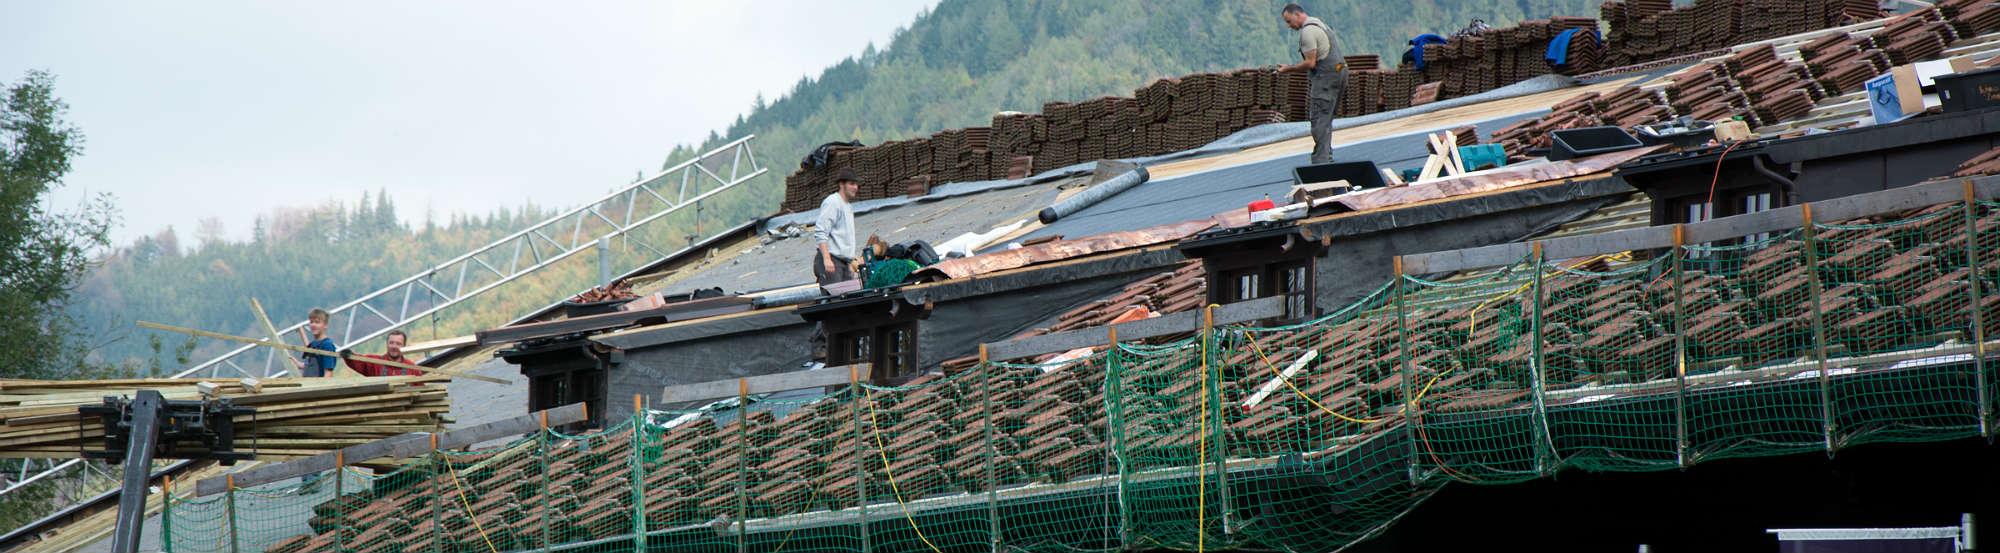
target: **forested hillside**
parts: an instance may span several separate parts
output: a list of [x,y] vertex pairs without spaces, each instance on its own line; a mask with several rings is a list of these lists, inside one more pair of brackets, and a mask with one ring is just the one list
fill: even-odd
[[[773,212],[782,196],[782,179],[809,149],[828,140],[859,140],[869,144],[929,134],[947,128],[985,125],[998,110],[1037,111],[1043,102],[1126,93],[1160,76],[1292,62],[1295,39],[1279,20],[1280,0],[1028,0],[1003,2],[944,0],[929,12],[919,15],[887,45],[871,48],[798,82],[787,94],[758,106],[701,144],[679,145],[667,155],[666,166],[745,134],[756,134],[755,150],[771,172],[740,193],[724,194],[705,204],[698,228],[694,217],[672,217],[654,231],[670,246],[684,245],[688,237]],[[224,242],[218,229],[165,230],[115,251],[84,283],[72,308],[95,337],[96,358],[140,371],[178,369],[175,352],[187,342],[135,331],[130,322],[143,319],[246,334],[257,333],[247,299],[258,296],[281,326],[302,318],[306,309],[345,302],[553,214],[536,206],[478,216],[450,216],[412,228],[400,223],[393,199],[376,196],[351,204],[308,206],[266,214],[250,242]],[[1598,0],[1312,0],[1303,5],[1336,29],[1347,54],[1380,53],[1392,65],[1409,37],[1426,32],[1451,33],[1477,17],[1495,26],[1554,15],[1596,15]],[[415,340],[458,334],[503,322],[591,284],[595,271],[585,259],[546,277],[509,286],[492,299],[454,308],[413,330]],[[225,347],[211,341],[190,354],[199,360]]]
[[[1109,94],[1126,95],[1154,79],[1196,72],[1295,62],[1295,37],[1278,19],[1283,0],[1030,0],[1011,2],[944,0],[930,12],[920,15],[885,48],[872,48],[799,82],[784,96],[756,108],[702,145],[674,148],[666,163],[682,161],[693,151],[748,134],[757,134],[758,151],[775,163],[793,163],[816,145],[832,140],[858,140],[868,144],[926,135],[947,128],[987,125],[997,111],[1037,112],[1043,102],[1080,100]],[[1448,34],[1479,18],[1496,27],[1554,15],[1597,16],[1598,0],[1307,0],[1302,5],[1335,28],[1346,54],[1379,53],[1390,66],[1399,60],[1409,38],[1427,32]],[[757,189],[762,210],[774,210],[783,191],[775,181]]]

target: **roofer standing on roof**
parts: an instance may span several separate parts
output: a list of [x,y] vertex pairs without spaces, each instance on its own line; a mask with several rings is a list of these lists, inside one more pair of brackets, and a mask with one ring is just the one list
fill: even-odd
[[[813,234],[818,246],[810,265],[818,283],[822,288],[831,284],[855,279],[858,253],[852,203],[858,195],[858,183],[851,169],[842,169],[834,178],[838,190],[823,200],[817,217]],[[815,323],[811,340],[811,357],[816,362],[824,362],[827,351],[827,337],[823,323]]]
[[838,190],[824,199],[819,210],[813,235],[818,244],[813,263],[813,272],[819,284],[823,285],[855,279],[854,264],[858,256],[852,203],[858,194],[858,183],[851,171],[843,170],[834,178]]
[[1308,110],[1314,146],[1310,163],[1319,164],[1332,162],[1331,123],[1340,93],[1346,82],[1343,58],[1336,40],[1327,26],[1318,18],[1310,17],[1300,5],[1294,3],[1284,6],[1281,15],[1287,26],[1299,32],[1299,49],[1302,61],[1296,64],[1282,67],[1281,72],[1305,71],[1309,73]]

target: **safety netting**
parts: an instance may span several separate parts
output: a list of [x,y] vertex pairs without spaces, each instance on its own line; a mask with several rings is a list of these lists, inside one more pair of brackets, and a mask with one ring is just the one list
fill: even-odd
[[390,467],[345,467],[303,480],[196,498],[171,489],[162,532],[169,552],[274,552],[757,551],[761,552],[1222,550],[1227,549],[1338,550],[1377,535],[1448,483],[1507,484],[1547,477],[1559,471],[1662,471],[1723,458],[1831,453],[1863,443],[1947,440],[1988,434],[1996,389],[1985,328],[2000,318],[2000,204],[1964,201],[1866,220],[1824,223],[1670,248],[1551,260],[1539,250],[1511,265],[1461,274],[1399,277],[1356,303],[1303,324],[1262,327],[1205,325],[1182,336],[1113,343],[1089,353],[1021,363],[990,362],[885,388],[858,381],[813,392],[740,397],[690,411],[646,410],[611,428],[579,436],[546,430],[509,443],[468,452],[440,451]]

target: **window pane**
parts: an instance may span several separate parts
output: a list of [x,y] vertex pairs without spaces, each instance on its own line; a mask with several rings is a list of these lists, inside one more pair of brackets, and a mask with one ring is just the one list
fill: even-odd
[[1312,291],[1309,286],[1310,265],[1300,264],[1283,269],[1283,288],[1280,292],[1287,296],[1285,318],[1289,320],[1303,319],[1310,316],[1310,295]]

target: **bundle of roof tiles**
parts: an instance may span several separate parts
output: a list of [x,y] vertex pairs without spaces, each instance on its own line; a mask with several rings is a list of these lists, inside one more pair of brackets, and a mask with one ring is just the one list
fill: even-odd
[[[1596,19],[1581,17],[1558,17],[1523,21],[1518,25],[1470,35],[1454,36],[1444,43],[1425,45],[1423,55],[1425,63],[1423,82],[1442,81],[1441,98],[1452,98],[1475,94],[1556,71],[1546,58],[1549,42],[1567,29],[1596,30]],[[1597,60],[1587,60],[1573,56],[1563,69],[1567,72],[1586,73],[1598,69]],[[1417,82],[1412,84],[1412,90],[1402,90],[1398,96],[1408,97]],[[1573,35],[1572,43],[1579,39]]]
[[1798,46],[1799,63],[1779,56],[1775,46],[1763,45],[1742,50],[1720,61],[1699,63],[1667,77],[1672,82],[1657,95],[1630,87],[1605,95],[1585,94],[1557,104],[1548,116],[1520,122],[1495,132],[1495,137],[1513,157],[1527,157],[1529,151],[1549,147],[1549,131],[1589,126],[1610,125],[1625,127],[1683,116],[1712,121],[1740,118],[1756,129],[1806,117],[1822,99],[1859,92],[1866,81],[1898,65],[1938,58],[1954,42],[2000,30],[2000,2],[1989,0],[1959,0],[1889,18],[1878,31],[1865,35],[1832,31]]
[[1952,175],[1953,178],[1962,178],[2000,174],[2000,148],[1994,148],[1975,156],[1960,164]]
[[1608,23],[1606,61],[1609,66],[1630,65],[1697,52],[1721,49],[1735,45],[1878,18],[1884,15],[1872,0],[1698,0],[1687,6],[1673,9],[1671,0],[1612,0],[1601,4],[1600,16]]
[[[783,212],[809,211],[834,190],[830,178],[842,168],[857,168],[863,182],[861,200],[916,194],[942,183],[1022,177],[1089,161],[1155,155],[1196,148],[1253,125],[1308,119],[1306,75],[1259,68],[1159,79],[1135,90],[1132,96],[1044,104],[1040,114],[1005,113],[994,117],[990,126],[943,131],[935,135],[835,153],[824,167],[800,170],[788,177]],[[1339,117],[1359,116],[1475,94],[1548,73],[1585,74],[1608,67],[1648,63],[1882,16],[1871,0],[1702,0],[1678,9],[1668,0],[1611,0],[1600,7],[1611,32],[1601,41],[1597,37],[1598,18],[1569,17],[1529,20],[1515,26],[1460,36],[1423,47],[1424,69],[1406,64],[1387,69],[1376,55],[1346,56],[1349,79],[1335,110]],[[1890,64],[1936,56],[1954,39],[2000,28],[2000,9],[1993,0],[1955,0],[1899,17],[1888,29],[1870,36],[1817,41],[1803,50],[1808,63],[1773,62],[1774,54],[1720,67],[1704,67],[1683,75],[1689,99],[1646,97],[1630,91],[1567,107],[1578,108],[1512,127],[1510,153],[1519,157],[1532,148],[1547,147],[1546,131],[1602,124],[1629,126],[1681,115],[1780,121],[1803,113],[1822,97],[1850,92]],[[1547,56],[1550,41],[1571,29],[1565,62],[1553,67]],[[1747,86],[1739,75],[1761,75]],[[1754,71],[1782,70],[1769,79]]]
[[[1308,76],[1303,73],[1279,73],[1265,67],[1160,79],[1136,89],[1131,97],[1102,97],[1080,102],[1049,102],[1038,114],[1006,113],[994,116],[990,126],[941,131],[932,136],[884,143],[874,147],[835,151],[825,166],[801,169],[788,177],[782,209],[787,212],[811,211],[834,189],[831,179],[843,169],[853,169],[862,182],[860,200],[922,193],[941,183],[1022,177],[1093,160],[1146,156],[1193,149],[1251,126],[1308,119]],[[1600,68],[1604,53],[1594,34],[1576,33],[1571,37],[1569,63],[1552,68],[1545,56],[1549,41],[1566,29],[1595,29],[1594,18],[1557,17],[1450,39],[1446,44],[1427,46],[1425,70],[1406,65],[1385,69],[1376,54],[1344,57],[1349,78],[1335,111],[1338,116],[1356,116],[1409,107],[1413,104],[1473,94],[1552,72],[1579,73]],[[1420,87],[1427,94],[1416,102]]]
[[1590,93],[1576,96],[1552,106],[1550,114],[1540,118],[1524,120],[1496,130],[1492,138],[1505,148],[1511,158],[1527,158],[1529,150],[1545,149],[1550,146],[1549,132],[1577,128],[1613,125],[1624,127],[1658,121],[1673,116],[1667,103],[1658,93],[1635,86],[1628,86],[1606,93]]
[[[1129,284],[1114,295],[1087,303],[1059,314],[1051,325],[1021,333],[1016,338],[1037,336],[1086,328],[1102,327],[1121,317],[1126,317],[1140,309],[1152,314],[1166,314],[1192,310],[1200,308],[1207,296],[1203,264],[1199,259],[1184,263],[1173,271],[1160,273]],[[976,366],[977,356],[968,356],[943,361],[939,367],[947,374],[955,374]],[[1054,354],[1036,360],[1044,361]]]

